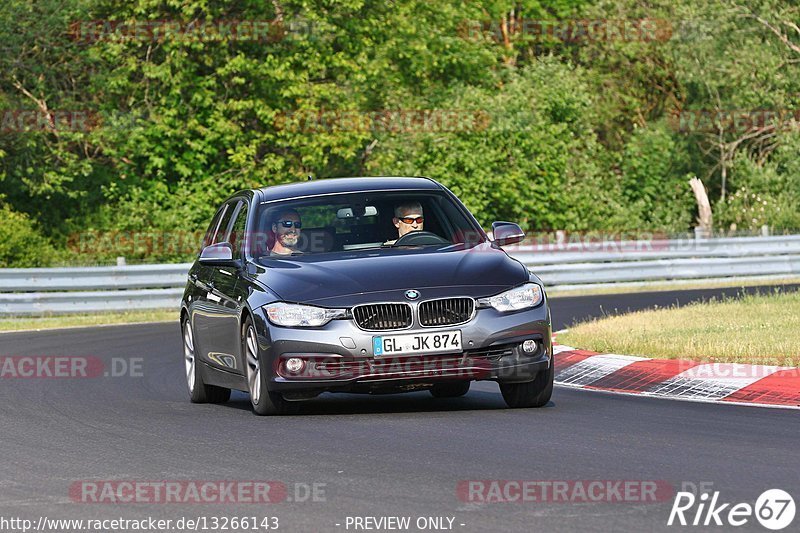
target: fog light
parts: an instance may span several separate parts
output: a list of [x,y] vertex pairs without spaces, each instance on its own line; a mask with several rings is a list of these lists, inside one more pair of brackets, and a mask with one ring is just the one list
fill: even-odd
[[538,347],[537,342],[534,340],[527,340],[523,342],[522,347],[524,352],[531,353],[537,351]]
[[285,363],[285,367],[289,373],[298,373],[302,371],[305,366],[305,362],[299,358],[293,357],[288,359],[287,359]]

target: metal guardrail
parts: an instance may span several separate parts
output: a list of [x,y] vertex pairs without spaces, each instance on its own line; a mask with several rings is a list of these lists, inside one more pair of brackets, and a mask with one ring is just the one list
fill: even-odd
[[55,314],[84,313],[157,309],[177,309],[184,290],[183,288],[170,288],[170,289],[100,291],[87,291],[52,293],[36,292],[32,293],[0,294],[0,315],[29,316]]
[[741,278],[770,276],[787,277],[800,276],[800,235],[787,236],[673,240],[546,243],[541,245],[510,247],[506,249],[511,255],[520,260],[541,278],[547,287],[569,288],[586,284],[599,285],[632,282],[677,281],[728,278]]
[[26,316],[55,314],[105,312],[109,311],[177,308],[186,282],[190,263],[178,264],[105,267],[19,269],[0,269],[0,316]]
[[93,290],[117,289],[162,288],[184,287],[191,262],[182,264],[152,265],[141,265],[117,267],[48,268],[28,269],[0,269],[0,293],[13,292]]
[[[546,286],[559,288],[634,282],[649,283],[661,281],[716,279],[721,278],[800,277],[800,235],[790,236],[672,240],[562,243],[549,243],[506,247],[509,254],[520,260],[541,278]],[[23,269],[0,269],[0,316],[14,316],[96,312],[141,309],[177,309],[191,264],[183,264],[74,268]]]
[[691,258],[721,258],[769,256],[789,254],[800,254],[800,235],[790,236],[725,238],[698,240],[693,239],[671,240],[621,241],[594,242],[590,239],[576,243],[566,242],[562,244],[549,242],[538,245],[524,245],[505,248],[510,254],[529,266],[572,263],[624,262],[645,260]]

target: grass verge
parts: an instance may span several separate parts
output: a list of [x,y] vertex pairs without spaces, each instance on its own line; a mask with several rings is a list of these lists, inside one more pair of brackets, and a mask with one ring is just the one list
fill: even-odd
[[600,352],[643,356],[647,357],[790,366],[800,366],[800,291],[777,292],[765,295],[746,295],[739,298],[701,302],[685,306],[635,312],[617,316],[610,316],[574,325],[567,331],[558,335],[557,341],[568,346]]
[[178,322],[178,310],[142,310],[117,313],[59,315],[40,317],[28,317],[6,318],[0,319],[0,332],[52,329],[70,327],[91,326],[145,322],[164,322],[171,321]]
[[629,283],[609,284],[604,286],[561,288],[547,288],[548,297],[555,298],[611,294],[621,294],[647,292],[656,292],[701,289],[732,288],[740,288],[758,286],[779,286],[800,284],[800,278],[796,277],[789,278],[759,278],[727,280],[723,281],[713,280],[677,281],[647,283]]

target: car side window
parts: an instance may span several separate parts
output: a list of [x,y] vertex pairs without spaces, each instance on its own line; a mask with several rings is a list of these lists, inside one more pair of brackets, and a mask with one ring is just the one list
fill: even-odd
[[216,213],[212,219],[204,238],[203,243],[203,247],[208,246],[213,243],[213,240],[219,226],[220,219],[225,211],[228,209],[228,205],[224,204]]
[[242,259],[242,246],[245,237],[248,209],[248,205],[246,201],[241,201],[237,207],[234,222],[233,222],[228,240],[233,245],[233,259]]
[[213,239],[212,244],[216,244],[227,241],[230,231],[230,226],[236,210],[237,202],[233,201],[226,204],[227,208],[222,216],[219,226]]

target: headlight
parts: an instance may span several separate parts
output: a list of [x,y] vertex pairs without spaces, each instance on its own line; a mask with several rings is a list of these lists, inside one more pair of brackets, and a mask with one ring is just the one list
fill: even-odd
[[264,306],[270,322],[276,325],[288,327],[312,327],[321,326],[329,322],[330,320],[346,316],[347,310],[343,309],[330,309],[312,306],[285,303],[283,302],[278,302]]
[[527,283],[523,285],[494,296],[477,300],[479,306],[484,307],[492,307],[499,311],[503,312],[512,311],[535,307],[541,303],[543,299],[542,289],[538,284],[532,283]]

